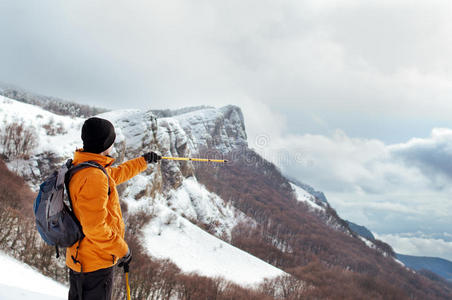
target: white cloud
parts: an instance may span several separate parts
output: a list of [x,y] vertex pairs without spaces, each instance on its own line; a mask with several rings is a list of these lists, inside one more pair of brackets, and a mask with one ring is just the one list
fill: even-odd
[[450,180],[452,177],[452,130],[445,128],[435,128],[432,132],[431,137],[427,139],[414,138],[406,143],[389,146],[389,148],[396,158],[398,158],[404,161],[406,165],[413,165],[420,169],[430,180],[433,183],[439,188],[443,188],[450,185]]
[[275,139],[279,139],[287,129],[286,119],[280,114],[272,110],[269,106],[262,102],[254,100],[250,98],[242,98],[239,105],[244,115],[245,121],[245,125],[248,137],[248,142],[250,147],[255,148],[264,149],[274,142]]
[[432,116],[448,119],[451,106],[448,96],[452,90],[450,69],[452,65],[450,32],[452,21],[448,13],[452,4],[447,1],[412,1],[404,0],[371,2],[354,0],[334,1],[259,1],[153,1],[115,2],[96,0],[89,2],[41,0],[38,5],[15,1],[2,1],[0,12],[0,27],[9,29],[0,32],[0,39],[9,41],[0,51],[0,80],[13,83],[45,93],[112,107],[146,106],[156,108],[170,108],[190,105],[230,103],[239,105],[243,96],[273,106],[289,106],[294,110],[349,112],[369,112],[377,114],[409,115],[413,117]]
[[[406,191],[406,187],[410,185],[410,191],[420,191],[452,188],[452,184],[445,180],[438,183],[438,178],[431,176],[432,173],[452,176],[452,130],[448,129],[434,128],[429,138],[416,138],[404,143],[388,145],[377,139],[350,138],[344,131],[337,130],[330,136],[306,134],[302,135],[286,135],[279,131],[266,133],[272,142],[264,147],[255,147],[264,157],[268,153],[287,152],[292,161],[283,161],[273,160],[284,172],[310,178],[316,183],[336,192],[350,189],[367,193],[396,192]],[[330,183],[337,183],[338,189],[331,188]],[[322,172],[318,170],[328,170],[328,172]]]
[[394,234],[375,234],[376,238],[381,240],[391,245],[396,252],[402,254],[419,256],[440,257],[452,261],[452,242],[448,242],[442,239],[437,239],[421,237],[409,236],[398,235]]
[[270,136],[270,143],[264,147],[255,147],[263,156],[271,160],[286,174],[312,185],[325,193],[329,201],[342,217],[363,225],[374,231],[384,233],[413,232],[420,231],[432,233],[447,232],[452,228],[452,203],[450,199],[452,184],[449,178],[452,174],[452,169],[445,168],[452,159],[452,152],[447,151],[452,147],[452,130],[444,129],[433,129],[430,138],[413,139],[405,143],[388,145],[379,140],[352,138],[342,131],[337,130],[331,136],[315,135],[286,135]]
[[[417,169],[408,167],[394,162],[390,151],[384,143],[378,140],[351,138],[342,131],[336,130],[332,136],[314,135],[309,134],[303,135],[288,135],[268,136],[272,143],[265,148],[255,147],[265,158],[274,153],[287,153],[289,160],[278,160],[278,156],[273,157],[273,162],[277,165],[286,173],[310,179],[314,183],[332,191],[364,191],[368,192],[381,190],[389,186],[398,187],[401,181],[418,184],[422,182],[423,176]],[[329,170],[324,173],[320,170]]]

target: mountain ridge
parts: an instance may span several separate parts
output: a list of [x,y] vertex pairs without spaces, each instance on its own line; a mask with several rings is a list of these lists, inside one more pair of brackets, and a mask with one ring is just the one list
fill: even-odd
[[6,97],[25,103],[39,106],[49,111],[59,115],[68,115],[74,117],[88,117],[107,111],[107,109],[79,104],[75,102],[65,100],[60,98],[41,95],[16,86],[0,82],[0,95]]
[[[395,253],[395,257],[406,266],[413,270],[418,271],[427,270],[432,272],[444,279],[452,282],[452,262],[446,259],[441,258],[437,257],[417,256]],[[371,231],[364,226],[359,225],[349,221],[347,221],[351,230],[360,236],[372,242],[375,242],[375,238]]]
[[427,270],[431,271],[436,274],[442,277],[452,283],[452,262],[448,260],[441,258],[436,257],[416,256],[400,254],[396,254],[397,259],[401,261],[408,267],[416,271]]

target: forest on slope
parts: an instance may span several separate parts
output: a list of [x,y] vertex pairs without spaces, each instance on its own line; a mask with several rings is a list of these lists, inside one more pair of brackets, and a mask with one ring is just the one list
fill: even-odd
[[274,165],[264,160],[252,150],[248,149],[231,155],[234,161],[228,168],[216,168],[212,166],[198,165],[196,172],[198,179],[212,191],[216,193],[256,220],[257,224],[242,224],[234,230],[232,240],[233,244],[286,271],[313,287],[302,294],[306,297],[316,299],[330,298],[335,299],[448,299],[452,294],[452,285],[439,277],[425,276],[411,271],[394,260],[394,252],[390,246],[378,240],[374,242],[375,248],[370,247],[349,230],[347,222],[341,219],[329,205],[326,212],[314,213],[305,203],[296,201],[287,180]]

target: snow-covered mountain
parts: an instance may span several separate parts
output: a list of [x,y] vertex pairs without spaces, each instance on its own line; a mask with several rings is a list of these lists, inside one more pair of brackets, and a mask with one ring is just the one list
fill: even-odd
[[[264,278],[271,278],[284,274],[284,272],[226,242],[230,237],[232,228],[240,221],[253,222],[248,217],[218,196],[210,192],[195,179],[193,163],[189,162],[162,161],[161,165],[151,165],[147,171],[135,177],[122,186],[122,200],[128,204],[129,212],[144,210],[152,214],[152,221],[143,228],[145,244],[150,255],[159,258],[169,258],[185,272],[194,272],[212,277],[219,276],[243,285],[260,283]],[[205,148],[216,149],[218,153],[210,153],[218,156],[247,145],[243,117],[239,108],[231,106],[218,109],[208,108],[168,117],[158,118],[150,111],[124,110],[110,112],[98,115],[113,122],[116,128],[115,155],[119,162],[136,157],[147,151],[157,151],[164,156],[178,156],[185,157],[195,155]],[[8,167],[28,180],[35,191],[39,183],[55,166],[72,157],[74,151],[82,146],[80,132],[84,119],[57,115],[35,106],[19,102],[0,96],[0,120],[4,120],[5,124],[17,122],[29,127],[36,133],[37,138],[36,145],[31,152],[29,159],[17,158],[8,161]],[[54,126],[61,129],[55,134],[49,134],[49,126]],[[199,228],[196,224],[203,224],[209,227],[209,232]]]
[[[210,278],[221,277],[243,286],[256,286],[267,279],[277,278],[278,287],[271,291],[271,284],[264,285],[265,294],[271,293],[274,298],[284,292],[285,287],[290,286],[292,292],[301,290],[306,295],[318,298],[331,296],[331,284],[340,284],[342,278],[349,278],[349,290],[344,290],[344,299],[349,295],[374,296],[401,295],[404,289],[421,297],[430,293],[421,289],[409,279],[410,273],[394,260],[391,247],[377,240],[370,241],[355,234],[347,223],[339,217],[322,193],[303,183],[285,178],[276,167],[262,158],[249,147],[242,112],[236,105],[217,108],[204,106],[170,111],[117,110],[98,115],[109,120],[115,125],[117,137],[113,154],[118,164],[152,150],[163,156],[225,158],[229,160],[228,164],[199,163],[162,160],[119,187],[121,199],[125,204],[129,218],[143,214],[148,218],[139,229],[139,239],[147,254],[157,259],[168,259],[185,273],[193,272]],[[4,136],[8,126],[18,127],[29,136],[26,153],[9,152],[5,143],[0,143],[0,152],[6,159],[8,168],[22,176],[35,191],[45,176],[73,155],[74,151],[82,146],[80,132],[84,119],[54,114],[39,107],[0,96],[0,136]],[[322,279],[326,274],[337,279],[324,287]],[[362,284],[370,280],[379,284],[370,286]],[[398,286],[392,286],[394,279],[403,283]],[[283,269],[297,276],[290,278]],[[334,272],[328,270],[333,266]]]
[[54,113],[73,116],[84,117],[100,113],[107,111],[106,109],[98,108],[67,101],[59,98],[46,96],[34,93],[13,85],[0,82],[0,96],[4,96],[8,98],[13,99],[25,103],[36,105]]
[[[271,278],[283,274],[282,271],[225,242],[230,238],[232,229],[240,222],[254,223],[253,220],[217,195],[208,191],[194,176],[194,166],[192,162],[163,161],[159,164],[150,166],[147,171],[135,177],[123,185],[121,198],[128,206],[131,213],[143,210],[149,212],[153,217],[143,230],[145,232],[144,241],[150,254],[158,258],[168,258],[177,264],[183,271],[190,272],[194,271],[207,276],[221,276],[241,284],[256,283],[267,277]],[[226,106],[221,108],[201,107],[163,113],[159,112],[132,110],[120,110],[104,113],[97,116],[110,120],[115,126],[117,136],[114,155],[118,162],[133,158],[147,151],[157,151],[163,156],[190,157],[202,154],[210,157],[221,158],[228,154],[242,151],[248,147],[243,115],[237,106]],[[0,116],[6,124],[14,122],[23,123],[35,132],[37,139],[29,159],[16,158],[8,161],[8,167],[29,181],[33,189],[37,190],[39,182],[59,164],[71,157],[76,149],[82,147],[80,132],[84,119],[80,118],[56,115],[39,107],[0,96]],[[322,215],[329,226],[344,231],[348,230],[325,212],[329,205],[323,193],[315,191],[311,186],[294,181],[290,185],[297,200],[309,206],[313,214]],[[209,228],[209,232],[202,230],[196,224],[203,224]],[[217,261],[228,261],[228,264],[218,265]]]
[[[428,270],[441,277],[448,281],[452,281],[452,262],[445,259],[434,257],[423,257],[417,256],[407,255],[396,253],[396,258],[403,264],[407,267],[413,270],[417,271]],[[376,240],[375,237],[370,230],[369,230],[364,226],[359,225],[349,221],[347,221],[350,229],[355,233],[364,239],[370,246]]]
[[[127,203],[130,213],[142,210],[149,212],[153,217],[150,223],[144,228],[144,242],[149,253],[158,258],[169,258],[185,272],[195,272],[209,276],[221,276],[229,280],[242,284],[257,284],[265,278],[271,278],[284,274],[284,272],[241,250],[224,241],[230,239],[232,228],[240,222],[255,222],[215,194],[208,191],[194,176],[194,167],[192,162],[162,161],[160,165],[151,165],[147,171],[135,177],[125,184],[122,189],[122,200]],[[99,117],[109,119],[115,126],[117,136],[114,155],[119,162],[136,157],[147,151],[157,151],[164,156],[189,157],[201,154],[211,157],[220,158],[229,153],[240,151],[248,146],[242,111],[237,106],[227,106],[218,109],[209,107],[181,110],[166,114],[135,110],[119,110],[100,114]],[[16,158],[8,161],[8,167],[28,180],[36,191],[43,177],[66,159],[71,158],[75,149],[82,147],[80,132],[84,119],[57,115],[36,106],[19,102],[0,96],[0,119],[7,123],[18,122],[33,128],[38,139],[29,159]],[[328,205],[298,185],[292,183],[292,188],[299,201],[309,204],[315,212],[322,213]],[[201,229],[196,224],[204,224],[209,228],[209,232]],[[60,129],[57,134],[50,133],[52,126]]]

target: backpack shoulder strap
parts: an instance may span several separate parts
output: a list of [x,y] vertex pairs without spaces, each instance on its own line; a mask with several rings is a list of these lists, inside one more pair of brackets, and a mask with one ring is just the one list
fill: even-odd
[[69,187],[69,183],[72,178],[74,174],[83,169],[91,167],[97,168],[103,171],[103,173],[107,176],[108,184],[108,195],[110,195],[111,191],[110,183],[110,179],[106,170],[103,166],[98,163],[94,161],[91,161],[83,162],[75,166],[72,165],[72,159],[70,159],[65,163],[68,167],[68,171],[66,172],[65,179],[66,190],[70,201],[69,202],[71,206],[72,206],[72,201],[70,196]]

